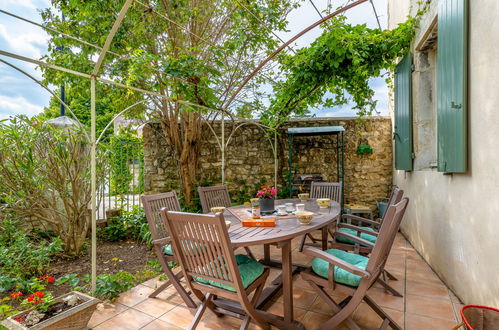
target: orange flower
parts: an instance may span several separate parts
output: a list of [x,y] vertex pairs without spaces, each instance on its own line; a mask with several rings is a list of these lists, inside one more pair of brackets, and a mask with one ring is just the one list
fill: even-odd
[[12,292],[11,295],[10,295],[12,299],[16,299],[23,295],[23,293],[21,292]]

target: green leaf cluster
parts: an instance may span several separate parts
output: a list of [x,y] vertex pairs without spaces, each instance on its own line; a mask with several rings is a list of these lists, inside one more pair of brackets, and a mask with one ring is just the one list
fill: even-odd
[[347,23],[345,17],[338,17],[330,20],[319,37],[307,47],[300,49],[295,55],[283,57],[282,68],[285,73],[285,79],[277,84],[274,89],[275,95],[268,110],[262,114],[262,120],[272,126],[277,126],[291,115],[298,116],[305,113],[309,107],[315,107],[321,105],[328,107],[343,105],[351,101],[360,116],[372,114],[376,106],[376,102],[373,98],[374,92],[369,85],[369,80],[393,69],[397,59],[405,54],[409,49],[417,23],[417,18],[410,18],[392,30],[369,29],[366,25],[352,25]]

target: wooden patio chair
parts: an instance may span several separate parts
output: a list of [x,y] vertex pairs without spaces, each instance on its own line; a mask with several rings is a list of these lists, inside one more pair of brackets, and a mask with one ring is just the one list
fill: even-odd
[[225,185],[218,185],[220,186],[198,187],[198,191],[200,199],[203,212],[206,214],[211,212],[211,208],[219,206],[228,207],[232,206],[230,196],[228,191],[228,187]]
[[170,236],[168,231],[164,224],[159,212],[163,208],[170,210],[180,211],[180,205],[175,190],[171,192],[142,196],[142,201],[144,209],[153,240],[153,248],[165,274],[167,275],[168,281],[163,284],[148,296],[151,298],[155,297],[170,285],[173,285],[186,304],[190,308],[196,308],[197,306],[183,286],[179,283],[184,274],[181,272],[174,274],[168,262],[177,262],[177,258],[173,252]]
[[[378,231],[386,216],[386,211],[385,216],[378,222],[358,216],[350,214],[343,214],[340,222],[336,223],[336,230],[333,236],[333,247],[336,248],[351,251],[355,249],[360,249],[360,252],[365,253],[370,253],[371,249],[361,247],[353,241],[346,237],[341,235],[341,233],[345,233],[363,238],[365,240],[375,243]],[[399,203],[405,192],[397,187],[394,187],[389,199],[388,206]],[[351,222],[351,220],[357,221],[357,225],[354,225],[345,221]]]
[[[202,207],[203,213],[207,214],[211,212],[211,208],[220,206],[227,207],[231,207],[232,205],[227,185],[218,185],[220,186],[198,187],[198,191]],[[244,247],[245,250],[248,256],[253,259],[256,260],[252,252],[248,247]]]
[[[216,297],[220,297],[239,302],[246,313],[240,329],[246,329],[252,319],[262,329],[270,329],[269,325],[255,307],[261,294],[269,273],[268,268],[244,255],[234,255],[222,212],[214,215],[204,215],[163,210],[161,214],[171,234],[173,246],[176,252],[188,286],[201,302],[189,329],[195,329],[207,307],[218,316],[225,314],[236,316],[232,312],[216,307],[212,300]],[[251,299],[247,296],[254,291]]]
[[[318,292],[320,297],[328,304],[335,313],[332,318],[321,325],[320,329],[336,329],[344,320],[350,329],[358,330],[362,329],[349,317],[363,300],[384,320],[380,329],[385,329],[389,326],[396,330],[403,329],[368,295],[368,290],[379,278],[386,262],[404,214],[409,201],[408,197],[404,199],[397,204],[389,206],[383,223],[380,228],[379,235],[369,258],[356,254],[336,249],[332,249],[325,251],[310,247],[305,248],[303,252],[307,255],[315,257],[311,268],[301,273],[303,279],[308,282],[311,287]],[[343,301],[337,304],[324,289],[329,289],[348,296]],[[360,238],[352,235],[352,239],[369,244],[371,243]]]
[[[364,255],[370,254],[379,234],[378,231],[386,216],[386,211],[385,215],[379,223],[372,220],[349,214],[345,214],[341,217],[343,221],[336,224],[336,230],[333,235],[332,247],[346,251],[352,251]],[[383,270],[382,275],[378,280],[378,281],[385,289],[395,296],[402,297],[402,294],[399,292],[388,283],[387,278],[391,280],[398,280],[395,276],[386,270]],[[394,186],[388,204],[388,206],[399,203],[403,196],[404,191]],[[361,244],[350,237],[353,235],[371,243],[370,245]],[[348,219],[357,221],[359,225],[354,225],[343,222]],[[363,224],[367,224],[371,226],[363,226]]]
[[[311,187],[310,194],[310,198],[314,199],[321,198],[328,198],[332,201],[334,201],[341,205],[342,187],[342,182],[312,182]],[[321,241],[313,236],[311,232],[302,237],[299,252],[303,251],[303,248],[305,244],[314,246],[318,246],[317,241]],[[306,243],[307,236],[312,242],[312,244]],[[333,234],[332,231],[328,230],[331,235]]]

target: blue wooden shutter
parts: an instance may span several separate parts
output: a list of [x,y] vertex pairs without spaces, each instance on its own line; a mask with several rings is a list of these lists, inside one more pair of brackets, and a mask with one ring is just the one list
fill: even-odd
[[467,33],[468,22],[467,13],[468,0],[440,0],[438,15],[437,83],[438,141],[438,170],[442,172],[452,172],[461,173],[467,171],[467,63],[467,50],[468,46]]
[[409,52],[400,62],[397,66],[395,72],[395,121],[394,132],[395,154],[395,168],[399,170],[412,170],[413,168],[412,113],[412,57]]

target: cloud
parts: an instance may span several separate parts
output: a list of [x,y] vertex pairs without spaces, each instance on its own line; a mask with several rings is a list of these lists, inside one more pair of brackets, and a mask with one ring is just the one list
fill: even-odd
[[6,48],[12,52],[28,57],[37,59],[41,57],[42,51],[46,48],[48,40],[48,35],[42,31],[35,30],[25,33],[20,33],[16,32],[11,28],[7,28],[5,24],[0,24],[0,42],[3,38],[2,44],[7,46]]
[[38,114],[43,110],[43,106],[31,103],[24,97],[18,96],[13,97],[4,95],[0,95],[0,119],[4,119],[16,115],[23,114],[28,116],[32,116]]

